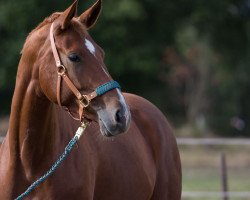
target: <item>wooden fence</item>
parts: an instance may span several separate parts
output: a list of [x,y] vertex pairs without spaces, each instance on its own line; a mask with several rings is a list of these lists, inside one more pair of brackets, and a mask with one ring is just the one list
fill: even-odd
[[250,139],[240,138],[242,139],[228,138],[193,138],[177,138],[177,141],[178,145],[249,145],[250,147]]
[[229,197],[236,198],[243,198],[245,199],[250,197],[250,192],[228,192],[224,194],[225,193],[219,192],[208,192],[204,191],[196,192],[185,192],[185,190],[182,194],[182,197],[192,199],[201,199],[205,197],[210,197],[219,198],[223,199],[225,194],[229,199]]
[[[221,192],[196,191],[183,191],[182,196],[182,198],[187,199],[193,199],[191,200],[206,198],[214,198],[224,200],[229,200],[233,198],[242,199],[250,199],[250,187],[248,191],[234,192],[228,191],[227,166],[226,158],[226,154],[222,153],[221,154],[220,156],[221,160],[221,164],[220,168],[221,172],[221,180],[222,188]],[[250,146],[250,139],[240,138],[242,139],[226,138],[203,138],[199,139],[195,138],[178,138],[177,141],[178,145],[191,146],[217,146],[221,145],[222,146],[232,146],[236,145],[241,146]]]

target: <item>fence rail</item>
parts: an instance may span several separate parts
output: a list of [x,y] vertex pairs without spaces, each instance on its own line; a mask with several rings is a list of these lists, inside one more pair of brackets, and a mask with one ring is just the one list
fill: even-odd
[[228,192],[224,193],[220,192],[209,192],[203,191],[197,192],[191,191],[193,192],[184,192],[186,191],[182,192],[182,197],[185,198],[197,198],[212,197],[219,198],[224,196],[224,195],[228,197],[241,198],[246,198],[250,197],[250,192]]
[[240,138],[242,139],[228,138],[177,138],[177,141],[178,145],[250,145],[250,139]]
[[[229,138],[177,138],[177,141],[178,145],[250,145],[250,139],[246,139],[242,138],[241,139]],[[0,143],[2,143],[4,138],[5,137],[0,137]]]

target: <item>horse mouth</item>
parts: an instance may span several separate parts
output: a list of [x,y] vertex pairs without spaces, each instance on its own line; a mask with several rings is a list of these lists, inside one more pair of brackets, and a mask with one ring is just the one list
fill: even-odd
[[106,123],[101,119],[99,119],[99,123],[100,129],[101,134],[106,137],[115,137],[121,134],[125,134],[128,130],[128,126],[126,125],[127,126],[122,126],[118,124],[109,126],[107,123]]
[[100,119],[99,122],[100,130],[102,135],[106,137],[114,137],[115,135],[111,133],[111,131],[107,128],[105,123]]

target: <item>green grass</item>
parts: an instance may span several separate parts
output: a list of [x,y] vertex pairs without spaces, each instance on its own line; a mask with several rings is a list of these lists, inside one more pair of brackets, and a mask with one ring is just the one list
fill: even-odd
[[[187,168],[183,168],[183,191],[221,191],[221,176],[219,170],[220,169],[212,168],[192,168],[194,169]],[[250,191],[250,170],[246,168],[240,170],[236,169],[229,169],[228,174],[228,186],[230,191],[238,192],[239,191]]]
[[220,182],[218,174],[218,172],[214,170],[210,169],[203,169],[205,168],[195,169],[183,168],[183,191],[220,191]]

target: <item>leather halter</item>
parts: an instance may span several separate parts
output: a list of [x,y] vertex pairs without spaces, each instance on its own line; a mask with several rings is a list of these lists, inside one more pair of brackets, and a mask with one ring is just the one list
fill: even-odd
[[[76,119],[82,121],[84,116],[83,115],[84,108],[88,107],[90,103],[90,101],[96,97],[101,95],[111,90],[116,88],[120,88],[120,87],[119,83],[115,81],[111,81],[104,84],[100,86],[94,91],[89,94],[85,95],[81,94],[81,93],[76,87],[70,79],[67,74],[67,72],[66,68],[61,61],[61,60],[56,47],[54,35],[54,23],[52,23],[50,29],[50,41],[53,54],[56,64],[58,76],[57,85],[57,101],[60,107],[61,105],[61,85],[62,79],[64,80],[69,88],[74,94],[76,97],[78,101],[79,107],[79,119]],[[70,112],[70,115],[74,118],[71,114]]]

